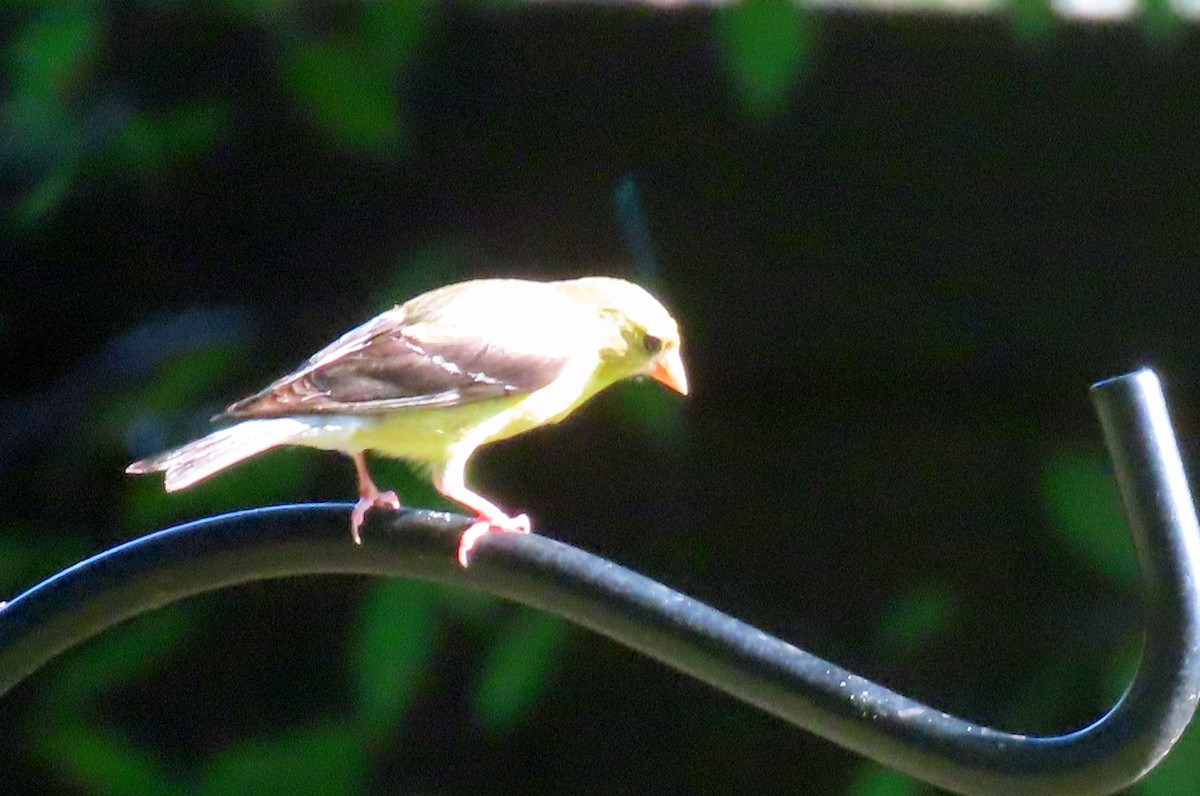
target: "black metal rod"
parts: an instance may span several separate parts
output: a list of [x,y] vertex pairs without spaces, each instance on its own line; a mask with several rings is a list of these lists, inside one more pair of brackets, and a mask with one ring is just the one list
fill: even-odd
[[458,567],[453,553],[466,518],[427,511],[372,512],[360,547],[347,541],[347,505],[329,504],[264,508],[215,517],[151,534],[81,562],[27,591],[0,610],[0,694],[61,652],[121,621],[183,597],[247,581],[311,573],[353,573],[429,579],[479,589],[562,616],[627,645],[794,724],[932,784],[963,794],[1108,794],[1137,781],[1165,755],[1190,721],[1200,690],[1200,544],[1195,512],[1157,376],[1145,370],[1096,384],[1092,392],[1113,461],[1143,571],[1147,627],[1142,663],[1127,693],[1105,717],[1089,727],[1061,737],[1031,737],[980,726],[909,699],[609,561],[541,536],[490,535],[480,543],[469,570]]

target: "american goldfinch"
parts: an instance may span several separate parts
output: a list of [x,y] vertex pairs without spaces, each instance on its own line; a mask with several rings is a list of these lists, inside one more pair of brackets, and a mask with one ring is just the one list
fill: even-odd
[[510,516],[465,485],[466,463],[479,446],[561,419],[598,392],[624,378],[646,374],[686,396],[688,387],[681,355],[679,327],[662,305],[640,286],[616,278],[590,277],[556,282],[488,278],[443,287],[414,298],[349,331],[291,373],[228,408],[213,420],[233,423],[182,447],[128,465],[127,473],[165,472],[165,490],[181,490],[253,455],[284,444],[341,451],[352,457],[357,471],[359,499],[351,514],[351,538],[361,545],[360,529],[367,511],[373,507],[400,508],[396,493],[379,491],[368,472],[365,450],[406,460],[428,471],[441,494],[475,512],[478,519],[462,536],[457,557],[464,568],[473,545],[488,531],[529,533],[527,515]]

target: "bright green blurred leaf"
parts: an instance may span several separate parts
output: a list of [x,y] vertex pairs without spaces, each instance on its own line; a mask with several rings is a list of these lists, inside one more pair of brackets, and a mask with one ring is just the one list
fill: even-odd
[[743,105],[752,116],[765,119],[782,110],[797,81],[813,43],[813,17],[791,0],[744,0],[740,3],[719,10],[716,15],[716,35],[724,61],[738,90]]
[[1056,16],[1050,0],[1011,0],[1008,8],[1010,23],[1017,39],[1028,44],[1041,44],[1049,40],[1053,33],[1057,24]]
[[168,796],[192,792],[172,778],[168,769],[152,754],[110,728],[95,725],[85,726],[74,717],[63,715],[56,721],[40,721],[33,737],[41,756],[62,782],[75,790],[109,796]]
[[189,635],[196,612],[191,604],[171,604],[107,631],[76,652],[65,657],[58,667],[50,686],[50,697],[53,703],[77,712],[83,703],[109,689],[129,683],[152,672],[176,652]]
[[371,589],[363,604],[353,662],[357,674],[359,715],[367,738],[380,738],[395,734],[414,695],[426,678],[436,645],[439,627],[437,607],[444,593],[434,584],[413,580],[387,580],[379,583]]
[[1137,792],[1147,796],[1194,796],[1197,791],[1197,784],[1200,780],[1200,725],[1194,720],[1167,757],[1139,784]]
[[910,796],[929,791],[925,786],[908,776],[869,762],[859,765],[850,786],[845,792],[850,796]]
[[316,42],[294,44],[285,75],[286,83],[315,125],[330,135],[335,142],[366,151],[385,152],[399,143],[401,128],[401,112],[392,73],[380,68],[366,57],[362,47]]
[[291,796],[364,793],[368,765],[355,723],[346,722],[286,731],[276,736],[252,739],[223,750],[209,761],[201,777],[200,793],[206,796],[243,796],[247,794],[285,794]]
[[892,599],[884,609],[877,634],[876,641],[884,655],[891,657],[910,655],[945,628],[952,614],[953,607],[951,596],[944,588],[929,584],[922,584],[914,587]]
[[86,126],[72,102],[84,90],[90,77],[90,62],[95,54],[102,31],[97,11],[91,4],[65,3],[53,7],[38,8],[18,30],[5,49],[7,90],[0,108],[0,128],[6,133],[2,160],[21,164],[32,185],[6,209],[7,221],[23,228],[37,224],[60,207],[74,185],[84,153]]
[[90,3],[64,3],[40,9],[26,23],[9,46],[8,54],[12,77],[18,92],[27,92],[52,100],[61,101],[86,78],[87,65],[95,51],[101,31],[96,6]]
[[486,732],[499,734],[515,726],[536,702],[565,647],[568,637],[566,624],[556,617],[524,608],[518,612],[501,632],[490,651],[474,696],[474,710]]
[[1041,474],[1041,488],[1054,527],[1068,538],[1075,547],[1085,553],[1106,575],[1129,584],[1136,583],[1138,576],[1133,548],[1125,523],[1120,513],[1117,489],[1105,457],[1101,454],[1062,450],[1053,455],[1043,466]]
[[191,350],[166,360],[159,364],[154,374],[140,392],[131,399],[123,396],[120,400],[123,405],[132,404],[137,411],[177,411],[194,409],[230,371],[237,362],[242,361],[243,347],[240,342],[229,342]]

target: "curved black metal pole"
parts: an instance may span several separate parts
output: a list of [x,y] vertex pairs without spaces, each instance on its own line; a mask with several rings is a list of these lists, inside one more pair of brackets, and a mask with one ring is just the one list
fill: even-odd
[[1075,733],[1056,737],[1031,737],[983,727],[920,704],[613,563],[541,536],[493,535],[482,540],[467,571],[455,563],[455,547],[466,518],[425,511],[373,512],[360,547],[347,542],[345,505],[284,506],[228,514],[151,534],[79,563],[22,594],[0,610],[0,693],[10,688],[56,654],[123,620],[186,596],[246,581],[309,573],[349,573],[418,577],[481,589],[559,615],[630,646],[787,721],[925,781],[962,794],[1108,794],[1138,780],[1164,756],[1189,723],[1200,691],[1200,540],[1195,512],[1157,376],[1146,370],[1096,384],[1092,392],[1112,457],[1144,575],[1147,630],[1142,665],[1124,697],[1103,719]]

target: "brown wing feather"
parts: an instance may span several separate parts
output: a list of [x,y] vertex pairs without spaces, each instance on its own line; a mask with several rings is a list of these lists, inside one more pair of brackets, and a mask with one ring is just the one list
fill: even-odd
[[370,334],[347,341],[348,335],[309,360],[303,367],[255,395],[231,405],[223,416],[242,419],[313,414],[359,414],[401,410],[410,408],[452,406],[498,397],[528,393],[548,385],[560,374],[567,363],[567,356],[511,351],[477,338],[433,342],[421,341],[393,325],[383,324],[372,329]]

